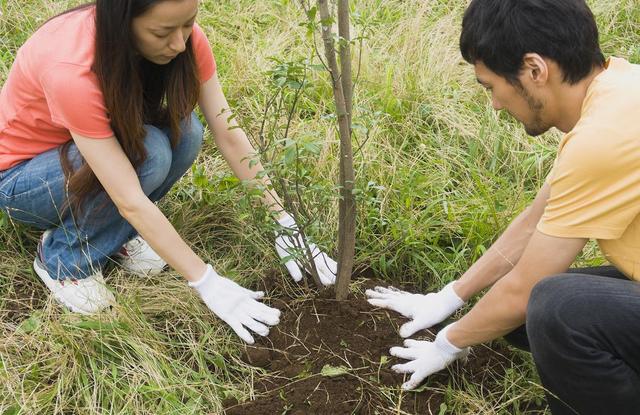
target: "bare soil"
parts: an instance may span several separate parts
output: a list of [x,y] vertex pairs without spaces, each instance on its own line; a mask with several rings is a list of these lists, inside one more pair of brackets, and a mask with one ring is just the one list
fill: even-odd
[[[265,369],[267,373],[254,381],[255,399],[244,402],[228,399],[223,403],[226,415],[265,414],[317,414],[321,415],[406,413],[413,414],[441,414],[444,409],[444,391],[450,382],[461,385],[464,379],[487,389],[503,387],[495,381],[518,361],[509,348],[498,342],[491,347],[480,346],[473,349],[471,358],[465,363],[455,363],[450,370],[432,375],[421,392],[400,392],[400,386],[406,378],[390,370],[391,365],[402,362],[388,354],[389,347],[401,345],[403,340],[398,334],[398,327],[407,320],[393,312],[377,309],[367,303],[362,294],[341,302],[334,299],[332,290],[327,290],[317,295],[304,298],[285,296],[271,300],[271,304],[281,309],[283,313],[280,324],[272,329],[269,337],[247,347],[243,359],[253,366]],[[432,332],[424,330],[411,338],[432,339],[440,327],[435,327]],[[384,284],[369,279],[362,284],[364,288]],[[522,402],[519,409],[524,410],[536,406],[531,403]]]

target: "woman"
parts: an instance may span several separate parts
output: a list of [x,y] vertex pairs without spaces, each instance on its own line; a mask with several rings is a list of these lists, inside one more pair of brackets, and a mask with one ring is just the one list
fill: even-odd
[[[232,119],[216,73],[216,64],[206,37],[196,23],[198,0],[100,0],[67,12],[46,22],[20,49],[0,95],[0,206],[13,219],[43,229],[33,268],[58,301],[77,313],[93,314],[113,304],[115,299],[104,283],[101,270],[111,256],[119,257],[121,265],[130,271],[155,274],[168,263],[188,281],[209,308],[249,344],[254,341],[248,329],[264,337],[279,320],[279,311],[257,301],[264,294],[245,289],[218,274],[189,248],[155,204],[193,164],[202,144],[203,127],[192,112],[197,103],[215,137],[216,144],[236,175],[243,180],[254,180],[262,165],[247,162],[256,151]],[[281,209],[280,199],[272,192],[265,192],[263,200],[283,227],[294,231],[277,237],[277,250],[282,259],[291,255],[286,250],[304,243],[293,218]],[[321,278],[327,285],[335,281],[335,263],[311,244]],[[294,261],[286,264],[293,278],[300,281],[302,273]]]

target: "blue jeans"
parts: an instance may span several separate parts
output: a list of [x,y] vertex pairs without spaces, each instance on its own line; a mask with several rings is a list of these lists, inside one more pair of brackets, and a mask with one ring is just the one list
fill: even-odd
[[629,280],[613,266],[577,269],[542,280],[534,287],[529,300],[525,325],[504,337],[507,341],[519,348],[531,351],[542,382],[547,391],[548,402],[553,415],[600,415],[609,414],[624,415],[639,414],[640,406],[640,283]]
[[[123,244],[136,236],[137,232],[121,215],[106,193],[102,192],[93,198],[87,199],[80,214],[75,216],[70,209],[63,209],[67,198],[64,176],[60,160],[59,149],[55,148],[0,173],[0,206],[12,219],[44,230],[51,229],[51,233],[44,242],[42,248],[43,262],[52,279],[81,279],[93,274],[102,268],[113,254],[119,251]],[[170,148],[170,129],[146,125],[145,147],[147,152],[147,160],[136,170],[144,193],[154,202],[160,200],[193,164],[201,148],[203,137],[203,126],[193,113],[190,118],[182,122],[182,135],[175,149]],[[68,150],[68,155],[75,169],[82,164],[82,157],[73,143]]]

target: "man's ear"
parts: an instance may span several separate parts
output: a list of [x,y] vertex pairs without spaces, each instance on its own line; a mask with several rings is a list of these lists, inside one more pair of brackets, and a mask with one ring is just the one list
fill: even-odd
[[537,53],[526,53],[523,59],[523,63],[520,75],[521,80],[538,86],[542,86],[548,82],[549,78],[549,67],[545,59]]

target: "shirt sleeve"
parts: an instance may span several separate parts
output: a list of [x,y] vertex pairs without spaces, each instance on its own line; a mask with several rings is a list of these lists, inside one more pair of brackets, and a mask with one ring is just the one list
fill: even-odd
[[551,184],[552,181],[555,173],[556,167],[558,163],[558,158],[556,157],[551,168],[544,181],[545,184]]
[[210,79],[211,79],[216,72],[217,67],[213,53],[207,37],[199,25],[195,24],[194,25],[193,31],[191,36],[192,44],[197,65],[199,78],[202,85],[203,84]]
[[114,135],[110,125],[110,121],[108,117],[103,95],[95,75],[90,69],[79,65],[61,63],[55,65],[42,75],[41,81],[44,93],[51,115],[51,120],[72,132],[88,138],[108,138]]
[[544,213],[537,227],[539,231],[551,236],[581,238],[606,239],[618,239],[640,212],[640,156],[637,149],[618,144],[626,141],[611,139],[614,132],[604,127],[597,130],[571,132],[565,139],[551,174],[548,179],[551,186],[549,199]]

